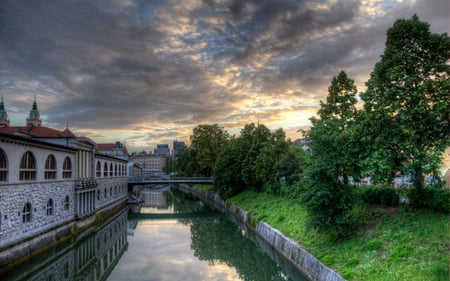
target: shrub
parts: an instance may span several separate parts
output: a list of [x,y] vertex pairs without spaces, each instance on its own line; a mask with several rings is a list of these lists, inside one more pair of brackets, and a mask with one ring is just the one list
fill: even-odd
[[386,187],[369,187],[364,189],[360,194],[362,201],[370,205],[381,205],[387,207],[394,207],[399,205],[399,194],[395,189]]
[[[421,193],[420,193],[413,189],[410,193],[409,196],[412,201],[420,201],[423,207],[441,212],[448,213],[450,212],[450,189],[434,188],[424,188]],[[415,198],[420,196],[422,198]]]

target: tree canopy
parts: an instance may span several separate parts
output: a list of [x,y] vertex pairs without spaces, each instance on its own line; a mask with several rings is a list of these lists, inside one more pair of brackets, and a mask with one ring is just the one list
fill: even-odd
[[450,38],[445,34],[434,34],[430,32],[428,23],[421,22],[415,14],[411,19],[398,19],[387,32],[386,48],[370,77],[367,83],[367,91],[361,95],[366,115],[365,119],[370,150],[366,163],[373,173],[391,177],[397,171],[412,171],[415,179],[415,187],[420,189],[423,185],[423,168],[435,169],[440,160],[442,153],[449,144],[450,130],[449,124],[450,116],[450,67],[449,63],[450,55]]

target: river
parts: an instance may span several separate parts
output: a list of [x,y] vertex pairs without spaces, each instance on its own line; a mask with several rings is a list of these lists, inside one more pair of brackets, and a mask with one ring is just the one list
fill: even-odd
[[286,263],[281,266],[275,263],[262,248],[264,242],[256,239],[251,232],[231,221],[227,215],[220,213],[201,201],[165,187],[157,189],[145,188],[142,192],[145,203],[131,207],[97,229],[94,233],[86,234],[74,241],[65,244],[0,278],[5,281],[20,280],[63,280],[154,281],[181,280],[185,281],[218,280],[236,281],[240,280],[253,281],[305,281],[303,277]]

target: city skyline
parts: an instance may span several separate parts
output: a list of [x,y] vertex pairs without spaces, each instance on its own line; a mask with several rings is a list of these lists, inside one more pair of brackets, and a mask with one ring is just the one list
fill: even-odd
[[130,152],[146,150],[162,143],[171,144],[175,140],[188,142],[194,127],[200,124],[217,124],[232,134],[236,134],[248,123],[261,123],[272,129],[283,128],[292,140],[302,136],[297,131],[310,125],[309,119],[319,109],[319,100],[325,100],[332,77],[343,70],[354,80],[360,93],[384,50],[387,29],[398,19],[418,15],[421,21],[429,22],[432,33],[449,33],[449,0],[395,0],[336,1],[332,0],[312,1],[241,1],[227,0],[179,1],[138,1],[130,0],[98,1],[36,1],[6,0],[0,2],[0,95],[4,97],[5,107],[12,126],[23,126],[35,96],[44,126],[63,130],[68,126],[78,136],[86,136],[99,143],[122,141]]

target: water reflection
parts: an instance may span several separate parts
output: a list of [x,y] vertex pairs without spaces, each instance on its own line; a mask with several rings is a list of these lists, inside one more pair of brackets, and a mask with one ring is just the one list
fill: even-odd
[[1,280],[7,281],[24,280],[34,281],[41,280],[49,281],[82,280],[105,280],[126,250],[128,245],[127,238],[127,212],[124,210],[111,220],[103,225],[94,233],[85,233],[78,238],[78,241],[64,243],[41,256],[36,258],[23,266],[1,276]]
[[[175,191],[163,194],[167,201],[167,206],[158,209],[157,214],[148,214],[146,208],[155,208],[148,201],[143,205],[144,213],[129,213],[130,224],[135,228],[133,237],[129,237],[130,246],[127,252],[116,267],[108,280],[167,280],[251,280],[255,281],[282,280],[304,280],[293,274],[287,276],[259,246],[254,238],[246,231],[234,224],[227,216],[212,210],[209,206],[198,200]],[[164,212],[171,215],[170,219],[160,216]],[[151,195],[151,200],[155,200],[155,195]],[[159,198],[156,202],[160,202]]]
[[275,252],[271,259],[266,253],[251,233],[234,223],[225,215],[221,214],[199,200],[167,188],[159,190],[143,190],[146,203],[129,211],[125,210],[105,224],[80,235],[77,241],[63,244],[5,276],[0,276],[2,281],[33,280],[85,280],[132,281],[149,280],[170,281],[175,280],[196,281],[200,280],[291,281],[305,280],[286,263],[281,268],[272,259],[277,257]]

